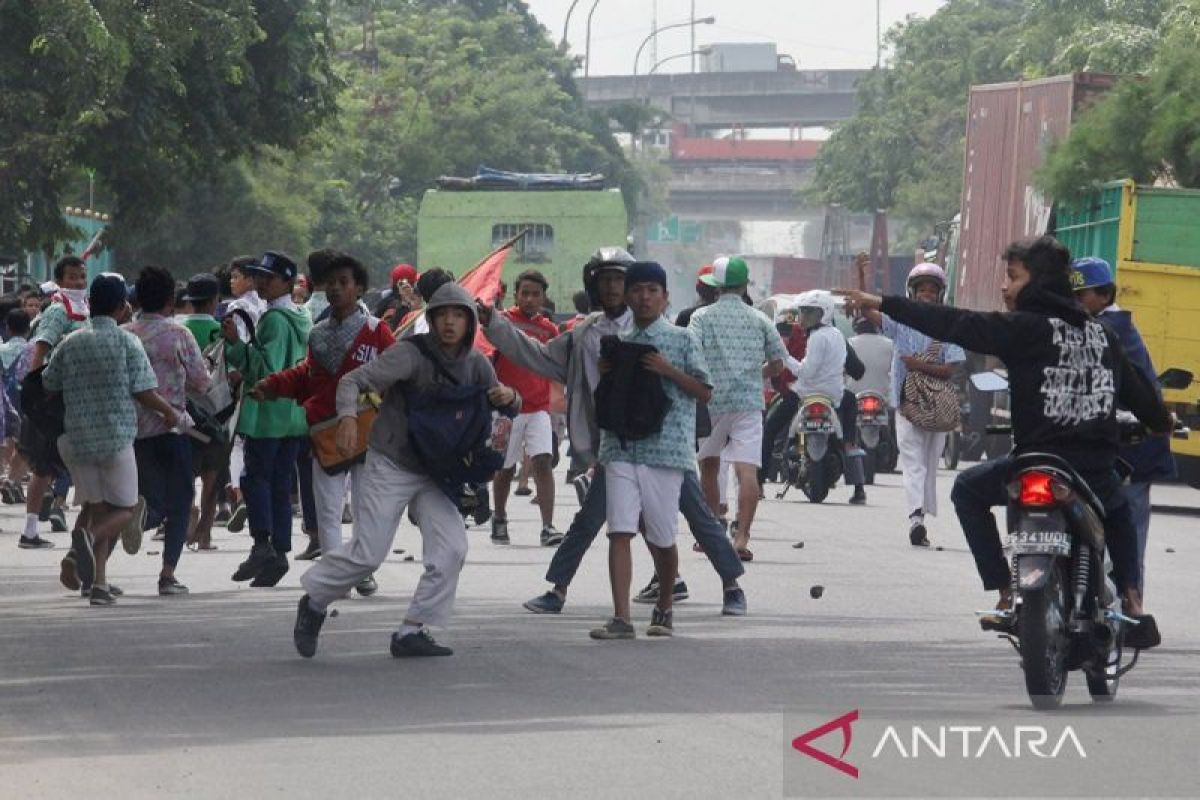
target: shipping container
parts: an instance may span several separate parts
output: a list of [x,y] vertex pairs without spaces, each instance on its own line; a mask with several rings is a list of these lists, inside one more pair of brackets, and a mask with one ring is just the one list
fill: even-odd
[[776,44],[770,43],[716,43],[708,46],[701,58],[701,71],[706,72],[777,72],[779,63]]
[[[1055,234],[1071,251],[1073,257],[1094,256],[1106,259],[1116,271],[1118,305],[1131,311],[1157,369],[1183,368],[1200,378],[1200,225],[1200,190],[1139,186],[1128,180],[1109,183],[1084,200],[1055,207]],[[1183,478],[1200,488],[1200,382],[1194,382],[1187,390],[1164,390],[1164,398],[1193,431],[1188,438],[1171,440]]]
[[1047,232],[1052,202],[1033,185],[1033,173],[1041,163],[1049,145],[1065,136],[1076,114],[1115,84],[1114,76],[1078,73],[1038,80],[975,86],[970,91],[961,204],[961,220],[953,280],[954,304],[978,310],[995,310],[1002,307],[1000,292],[1004,271],[1001,254],[1010,241]]

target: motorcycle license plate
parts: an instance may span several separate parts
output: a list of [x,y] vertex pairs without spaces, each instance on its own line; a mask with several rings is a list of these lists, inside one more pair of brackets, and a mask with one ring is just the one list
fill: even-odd
[[811,434],[816,433],[826,434],[834,432],[834,426],[832,422],[825,422],[823,423],[805,423],[804,427],[804,431]]
[[1015,554],[1038,554],[1069,555],[1071,548],[1071,538],[1069,533],[1064,531],[1014,531],[1009,533],[1009,545]]

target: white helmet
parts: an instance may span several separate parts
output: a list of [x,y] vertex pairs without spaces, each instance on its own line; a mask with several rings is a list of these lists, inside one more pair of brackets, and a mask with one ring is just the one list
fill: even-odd
[[914,297],[914,284],[924,280],[931,280],[937,283],[939,287],[939,303],[944,300],[947,284],[947,280],[944,270],[935,263],[923,263],[912,268],[908,275],[906,282],[906,293],[910,300]]
[[821,324],[832,324],[835,305],[832,294],[825,290],[809,290],[797,296],[796,306],[801,312],[806,308],[819,308],[821,312]]

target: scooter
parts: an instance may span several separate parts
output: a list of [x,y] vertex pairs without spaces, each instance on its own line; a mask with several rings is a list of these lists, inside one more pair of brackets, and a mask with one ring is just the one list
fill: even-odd
[[858,414],[858,444],[866,453],[864,465],[866,484],[873,484],[876,471],[883,471],[890,459],[892,446],[891,441],[889,416],[886,400],[880,393],[865,391],[856,395]]
[[[1070,671],[1083,670],[1093,702],[1113,701],[1121,678],[1137,665],[1139,650],[1126,662],[1125,634],[1140,622],[1124,614],[1105,557],[1105,511],[1099,499],[1066,460],[1049,453],[1028,452],[1015,457],[1008,478],[1008,551],[1011,561],[1013,608],[1003,612],[982,612],[981,627],[1001,633],[1019,653],[1027,691],[1034,708],[1047,710],[1061,705]],[[971,380],[982,391],[1007,390],[1007,381],[994,373],[982,373]],[[1139,423],[1121,422],[1122,442],[1135,443],[1146,431]],[[1164,385],[1176,389],[1182,374],[1190,385],[1192,375],[1182,370],[1172,370],[1160,377]],[[1009,426],[988,426],[988,433],[1010,433]]]
[[799,410],[793,420],[789,437],[790,444],[785,453],[786,481],[783,490],[775,496],[781,500],[792,486],[801,490],[811,503],[821,503],[842,474],[843,462],[840,428],[835,406],[830,398],[820,395],[812,395],[802,399]]

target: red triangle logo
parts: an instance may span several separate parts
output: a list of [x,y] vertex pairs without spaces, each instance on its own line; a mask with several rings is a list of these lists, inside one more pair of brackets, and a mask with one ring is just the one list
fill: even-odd
[[[792,741],[792,747],[802,753],[842,772],[856,779],[860,776],[857,767],[843,760],[850,747],[852,740],[852,724],[859,719],[859,712],[857,709],[806,732]],[[822,750],[814,748],[810,743],[838,729],[842,730],[843,744],[840,755],[836,757]]]

